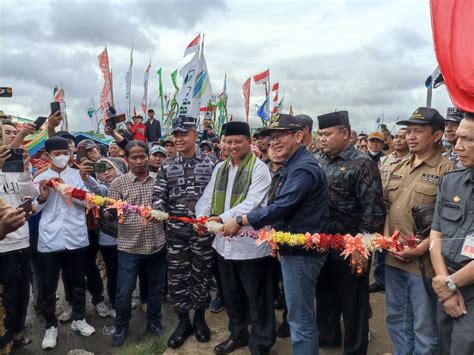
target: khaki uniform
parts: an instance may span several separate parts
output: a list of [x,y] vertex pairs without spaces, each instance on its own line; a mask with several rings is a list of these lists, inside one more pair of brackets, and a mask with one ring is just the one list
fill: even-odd
[[385,193],[386,193],[386,189],[390,176],[391,173],[396,166],[404,159],[408,156],[408,154],[400,158],[395,155],[395,153],[392,153],[392,154],[382,157],[379,163],[379,169],[382,181],[382,185],[384,192]]
[[[390,233],[391,235],[397,228],[400,229],[402,236],[414,235],[413,225],[414,223],[411,212],[412,207],[434,204],[435,203],[437,191],[443,175],[450,171],[454,168],[452,161],[441,155],[441,151],[437,150],[434,154],[427,158],[416,166],[414,164],[415,155],[413,155],[404,160],[396,166],[391,174],[387,187],[386,201],[389,209],[387,213]],[[388,254],[386,260],[386,264],[420,276],[419,261],[416,259],[408,263],[400,261]],[[428,252],[424,254],[424,262],[426,270],[426,277],[433,277],[433,270]]]

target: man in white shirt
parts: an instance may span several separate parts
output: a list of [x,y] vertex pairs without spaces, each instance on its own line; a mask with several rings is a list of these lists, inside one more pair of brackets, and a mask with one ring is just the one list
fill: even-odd
[[[213,348],[216,354],[226,354],[248,344],[252,354],[268,354],[275,341],[275,319],[273,307],[273,300],[271,250],[267,244],[257,246],[254,239],[244,236],[225,237],[218,233],[215,238],[213,245],[218,254],[218,264],[222,285],[225,307],[229,317],[230,338]],[[196,216],[214,216],[209,219],[221,223],[252,211],[266,204],[267,195],[271,180],[270,172],[265,163],[255,157],[251,149],[250,129],[247,123],[233,121],[226,124],[225,139],[231,156],[216,166],[211,179],[202,196],[196,205]],[[248,331],[249,322],[252,326],[250,337]],[[251,226],[243,229],[252,230]]]
[[78,170],[70,168],[68,164],[70,157],[69,144],[66,139],[59,137],[53,137],[45,141],[45,149],[51,160],[50,168],[36,177],[33,183],[39,185],[39,196],[37,200],[37,211],[43,211],[39,226],[38,252],[40,281],[42,292],[41,306],[46,322],[46,332],[42,344],[42,349],[51,349],[56,346],[58,331],[58,322],[55,311],[56,301],[55,296],[59,278],[60,270],[70,288],[73,315],[72,330],[78,331],[85,336],[91,336],[96,330],[85,321],[85,263],[87,248],[89,244],[86,224],[85,205],[83,201],[72,199],[72,203],[68,203],[60,194],[46,185],[50,179],[57,178],[67,185],[81,189],[86,188]]

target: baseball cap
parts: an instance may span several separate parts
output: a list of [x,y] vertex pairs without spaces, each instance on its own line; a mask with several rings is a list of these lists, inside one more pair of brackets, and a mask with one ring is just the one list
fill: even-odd
[[375,131],[369,134],[367,139],[369,140],[376,139],[381,140],[379,141],[385,142],[385,137],[383,133],[379,131]]
[[150,151],[150,155],[154,155],[155,154],[160,153],[166,157],[166,150],[161,146],[156,146],[156,145],[152,147]]
[[304,128],[304,126],[313,127],[313,119],[309,116],[305,114],[302,114],[294,116],[300,123]]
[[433,125],[443,130],[445,126],[444,119],[438,111],[432,108],[424,107],[420,107],[415,110],[408,120],[397,121],[397,125],[407,125],[422,124],[420,125],[426,124]]

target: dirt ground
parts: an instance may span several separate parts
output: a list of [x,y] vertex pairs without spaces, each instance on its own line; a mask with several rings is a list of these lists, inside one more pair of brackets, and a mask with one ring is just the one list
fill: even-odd
[[[84,337],[70,330],[70,322],[60,325],[59,330],[58,345],[54,350],[46,351],[41,350],[41,343],[44,332],[44,322],[41,316],[37,316],[31,304],[30,304],[27,322],[27,334],[33,339],[33,343],[14,353],[20,355],[43,354],[59,354],[64,355],[73,349],[82,349],[97,354],[114,354],[118,349],[111,347],[111,336],[102,335],[103,325],[114,325],[113,318],[100,318],[88,303],[86,320],[95,327],[96,333],[90,337]],[[207,311],[206,318],[212,332],[211,341],[207,343],[199,343],[191,336],[179,350],[167,349],[165,355],[172,355],[213,354],[213,347],[228,338],[227,323],[227,316],[225,311],[215,314]],[[382,292],[371,296],[371,302],[373,309],[373,317],[370,321],[371,339],[368,354],[377,355],[391,353],[393,348],[387,333],[385,323],[385,297]],[[143,338],[146,322],[145,314],[137,307],[133,312],[126,344],[132,344],[139,343]],[[164,336],[166,340],[172,332],[177,322],[171,306],[166,301],[163,305],[163,324],[166,330]],[[291,353],[289,339],[278,339],[272,350],[272,354],[286,355]],[[321,349],[321,355],[341,354],[343,349]],[[244,355],[249,354],[248,349],[234,351],[234,355]],[[282,311],[277,311],[277,326],[281,321]],[[62,299],[58,303],[58,308],[62,305]],[[58,289],[58,294],[62,297],[62,292]]]

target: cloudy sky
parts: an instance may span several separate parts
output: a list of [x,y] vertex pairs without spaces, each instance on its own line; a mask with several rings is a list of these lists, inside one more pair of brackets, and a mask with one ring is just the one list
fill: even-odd
[[[0,98],[0,109],[10,114],[31,118],[48,114],[54,86],[62,84],[65,91],[68,116],[73,130],[93,130],[93,122],[86,116],[91,97],[98,103],[103,83],[96,56],[107,46],[114,78],[114,98],[119,111],[125,111],[125,75],[127,71],[132,43],[135,47],[132,80],[132,104],[139,110],[143,89],[143,74],[151,58],[152,68],[149,83],[149,103],[159,113],[157,68],[163,67],[165,91],[173,91],[169,74],[186,63],[183,52],[188,43],[200,32],[205,34],[205,54],[214,92],[221,92],[226,72],[230,112],[236,118],[244,119],[242,85],[246,78],[270,67],[271,82],[280,82],[280,95],[285,94],[285,112],[291,104],[295,114],[306,113],[313,117],[335,110],[348,110],[352,125],[359,130],[370,131],[374,129],[376,118],[383,114],[389,129],[398,116],[405,118],[419,106],[426,104],[425,78],[437,67],[432,42],[429,0],[360,0],[280,1],[192,0],[140,1],[22,1],[2,0],[0,6],[0,86],[12,86],[14,95],[11,99]],[[433,93],[433,106],[444,114],[451,102],[444,86]],[[257,124],[254,106],[263,101],[263,86],[251,86],[251,123]]]

